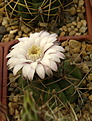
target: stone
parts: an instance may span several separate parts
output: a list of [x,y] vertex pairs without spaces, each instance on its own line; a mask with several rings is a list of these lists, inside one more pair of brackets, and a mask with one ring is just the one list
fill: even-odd
[[14,39],[15,35],[14,34],[10,34],[8,35],[9,39]]
[[22,34],[22,37],[28,37],[28,35],[26,34]]
[[19,31],[18,30],[18,29],[14,29],[16,30],[12,30],[11,29],[10,34],[14,34]]
[[87,78],[88,81],[92,81],[92,73],[90,73]]
[[66,30],[69,32],[71,32],[71,28],[70,27]]
[[76,53],[80,53],[81,52],[80,48],[77,47],[72,50]]
[[92,107],[90,107],[90,112],[92,115]]
[[12,108],[9,108],[9,112],[11,116],[12,115],[14,114],[14,108],[10,107]]
[[17,35],[15,38],[15,40],[18,40],[18,38],[22,38]]
[[6,34],[5,33],[4,38],[8,37],[8,34]]
[[73,26],[76,26],[77,24],[74,20],[72,23]]
[[6,28],[8,32],[11,30],[11,27],[8,27]]
[[71,28],[73,30],[76,28],[72,25]]
[[69,45],[65,46],[65,51],[68,51],[69,53]]
[[75,7],[71,7],[69,10],[69,12],[71,15],[75,15],[76,13],[77,12]]
[[8,25],[8,18],[6,17],[4,17],[2,21],[2,25],[4,26]]
[[86,44],[86,51],[92,52],[92,44]]
[[75,63],[81,62],[81,58],[79,54],[73,54],[71,58],[73,60],[71,61],[77,62]]
[[9,73],[9,79],[10,83],[15,82],[15,78],[14,80],[15,76],[11,73]]
[[69,48],[69,52],[71,55],[74,54],[74,49],[73,48]]
[[19,26],[11,26],[11,30],[12,28],[14,30],[19,28]]
[[81,11],[80,7],[77,8],[77,13],[80,13]]
[[81,20],[82,25],[86,26],[87,24],[86,20]]
[[82,13],[86,13],[84,12],[86,11],[84,6],[82,6],[81,9]]
[[82,34],[81,33],[77,33],[74,35],[78,36]]
[[87,45],[85,44],[87,43],[82,43],[82,50],[84,51],[85,50]]
[[22,24],[21,29],[25,34],[28,34],[30,32],[30,28],[29,28],[24,25],[23,26]]
[[[8,107],[12,107],[11,106],[11,104],[9,104],[13,101],[14,94],[11,94],[11,96],[9,96],[8,100],[11,101],[11,102],[8,103]],[[9,105],[10,105],[10,106],[9,106]]]
[[40,22],[37,24],[42,27],[47,27],[48,25],[48,23]]
[[71,27],[72,23],[68,23],[70,24],[66,24],[67,27]]
[[75,40],[71,39],[69,42],[69,47],[74,49],[75,48],[81,48],[81,43]]
[[79,22],[80,21],[80,17],[78,16],[77,15],[76,22]]
[[7,28],[6,30],[5,26],[0,26],[0,35],[3,35],[7,33]]
[[62,26],[62,28],[66,33],[67,29],[67,26]]
[[65,36],[65,32],[64,31],[60,33],[60,37]]
[[79,2],[78,6],[81,7],[84,5],[84,0],[79,0]]
[[85,78],[82,82],[82,86],[86,86],[86,82],[87,83]]
[[91,82],[87,84],[87,88],[90,90],[92,90],[92,82]]
[[90,54],[90,59],[92,62],[92,54]]
[[19,100],[19,97],[18,96],[20,95],[17,95],[13,97],[13,100],[16,104]]
[[20,39],[22,35],[22,31],[20,29],[18,32],[18,36]]
[[77,24],[77,28],[81,28],[82,24],[82,22],[80,20]]
[[60,45],[64,47],[68,45],[68,41],[65,41],[61,43],[62,44]]
[[79,0],[74,0],[72,1],[76,4],[78,4]]
[[[9,102],[8,105],[9,108],[13,107],[13,102]],[[13,94],[12,96],[14,96]]]
[[85,33],[87,29],[87,27],[83,26],[79,29],[80,34],[81,33]]
[[88,97],[91,102],[92,100],[92,94]]
[[19,114],[19,112],[16,108],[15,110],[15,116],[18,116]]
[[85,56],[82,58],[86,61],[89,61],[90,57],[89,56]]
[[85,73],[88,73],[89,72],[89,68],[85,63],[82,67],[82,71]]
[[89,32],[85,32],[84,34],[83,32],[83,35],[87,35],[88,33]]
[[35,32],[39,32],[39,28],[35,28]]
[[75,30],[73,30],[69,32],[69,36],[71,36],[75,35],[76,31],[75,33]]
[[62,33],[63,29],[62,28],[59,29]]
[[84,13],[80,13],[82,12],[78,13],[78,17],[81,19],[82,19],[86,18],[84,17]]
[[78,28],[75,28],[75,31],[78,32]]
[[10,38],[9,40],[9,37],[8,37],[4,39],[4,42],[9,42]]
[[1,15],[0,18],[0,26],[2,23],[3,17]]

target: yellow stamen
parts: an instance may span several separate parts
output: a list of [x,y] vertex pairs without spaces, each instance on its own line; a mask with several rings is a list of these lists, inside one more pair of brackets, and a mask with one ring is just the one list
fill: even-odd
[[32,47],[28,49],[27,55],[28,59],[32,59],[31,60],[35,61],[40,58],[42,50],[40,49],[41,48],[35,45],[32,45],[34,46],[30,46]]

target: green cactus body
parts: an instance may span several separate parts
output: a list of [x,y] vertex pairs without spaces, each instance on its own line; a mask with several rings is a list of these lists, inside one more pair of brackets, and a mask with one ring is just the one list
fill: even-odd
[[[59,80],[59,84],[61,88],[61,89],[65,89],[64,91],[65,94],[68,100],[72,103],[77,99],[78,95],[77,91],[76,90],[77,85],[79,84],[83,76],[81,71],[78,67],[74,65],[70,65],[70,60],[65,60],[64,62],[64,66],[65,67],[61,68],[61,72],[63,69],[63,78],[60,82]],[[78,85],[81,86],[83,85]],[[66,89],[64,88],[68,88]]]
[[41,121],[39,115],[38,110],[37,112],[36,104],[32,96],[32,95],[31,91],[30,93],[27,91],[26,91],[24,99],[23,108],[21,113],[21,117],[23,121]]
[[17,0],[19,1],[15,0],[13,1],[12,1],[8,4],[7,5],[7,9],[13,14],[11,15],[18,16],[18,19],[20,15],[21,16],[25,22],[25,20],[29,23],[36,23],[36,25],[39,21],[43,22],[47,22],[49,23],[50,21],[55,19],[55,21],[57,17],[58,19],[58,15],[60,16],[59,12],[62,13],[59,11],[62,11],[63,5],[62,6],[62,1],[60,0],[53,0],[55,1],[49,0],[51,1],[47,0],[43,0],[45,1],[39,0]]
[[[39,112],[41,116],[41,110],[39,110],[39,107],[43,109],[42,107],[47,105],[51,106],[52,110],[54,110],[58,103],[58,106],[65,106],[67,107],[69,102],[71,103],[75,102],[78,96],[78,94],[76,90],[77,85],[79,84],[82,78],[82,73],[80,69],[76,66],[74,65],[70,65],[70,60],[65,60],[59,67],[59,68],[58,72],[55,72],[54,76],[47,78],[44,79],[46,80],[41,80],[37,77],[32,81],[27,82],[25,79],[23,84],[23,80],[20,76],[19,83],[19,87],[23,89],[23,92],[27,92],[24,94],[26,94],[24,98],[23,108],[22,113],[22,117],[23,121],[28,121],[30,118],[30,121],[41,121],[41,119],[39,120],[39,114],[38,116]],[[37,107],[35,107],[35,102],[36,104]],[[30,95],[30,93],[31,91],[32,95]],[[81,86],[83,85],[79,85],[79,87]],[[38,109],[38,113],[37,111]]]
[[[26,90],[30,91],[28,92],[33,92],[33,95],[36,100],[38,100],[38,103],[42,104],[39,102],[45,103],[49,99],[55,95],[60,98],[60,99],[65,105],[67,102],[67,100],[71,102],[71,103],[75,101],[77,99],[78,95],[77,90],[76,92],[76,88],[82,78],[82,74],[79,68],[78,68],[74,65],[70,65],[70,60],[65,60],[63,66],[62,65],[59,67],[59,71],[56,73],[55,73],[53,77],[50,77],[44,80],[41,80],[39,78],[37,78],[31,82],[30,81],[28,85],[24,79],[24,83],[22,83],[23,79],[21,78],[19,81],[19,86],[24,88],[21,89]],[[40,80],[39,82],[36,80]]]

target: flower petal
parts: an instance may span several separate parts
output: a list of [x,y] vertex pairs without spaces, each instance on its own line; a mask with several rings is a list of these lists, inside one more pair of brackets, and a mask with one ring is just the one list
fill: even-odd
[[37,66],[37,62],[33,62],[32,64],[31,62],[31,68],[33,68],[35,70]]
[[41,79],[44,79],[45,77],[45,71],[43,66],[41,65],[43,64],[38,64],[36,70],[36,72]]
[[38,32],[34,32],[36,33],[31,33],[30,36],[31,39],[34,40],[39,37],[40,33]]
[[50,48],[53,44],[54,43],[47,43],[44,47],[44,51],[45,51]]
[[28,78],[29,80],[33,80],[35,71],[34,69],[30,68],[30,70],[28,74]]
[[41,33],[41,38],[46,37],[50,35],[48,32],[45,31]]
[[55,33],[54,33],[49,36],[51,37],[55,37],[59,36]]
[[25,64],[22,69],[23,76],[26,77],[27,77],[31,67],[30,64]]
[[56,53],[57,51],[53,49],[48,49],[45,53],[46,57],[48,54]]
[[53,74],[52,70],[47,66],[44,66],[46,74],[49,76],[52,76]]
[[65,52],[65,49],[61,46],[54,45],[56,46],[52,46],[51,49],[53,49],[57,51]]
[[47,42],[47,39],[43,39],[40,44],[41,49],[43,49]]
[[56,41],[58,39],[54,37],[49,37],[48,42],[51,43]]
[[[13,46],[11,51],[7,56],[7,58],[10,58],[7,62],[9,69],[13,68],[13,72],[15,76],[20,69],[22,69],[22,73],[24,77],[28,77],[28,79],[33,80],[35,72],[36,72],[41,79],[44,79],[45,77],[45,73],[49,76],[53,74],[52,70],[55,71],[57,71],[57,66],[56,62],[60,62],[60,59],[64,59],[65,57],[63,53],[60,52],[64,52],[64,48],[60,46],[58,41],[56,41],[57,39],[57,34],[50,34],[49,32],[45,31],[40,31],[42,32],[37,32],[33,34],[30,34],[30,37],[27,37],[19,38],[19,43]],[[30,60],[33,58],[28,58],[28,51],[33,45],[38,48],[40,48],[41,51],[38,52],[38,50],[34,52],[37,53],[34,55],[38,57],[34,59],[36,60],[34,61]],[[33,53],[30,53],[30,55],[31,57]]]
[[13,74],[16,75],[19,70],[25,65],[23,64],[18,64],[17,66],[16,64],[13,70]]
[[47,59],[43,59],[40,61],[43,65],[48,66],[50,65],[50,61]]
[[50,60],[52,60],[56,62],[60,63],[60,59],[56,56],[53,56],[56,54],[50,54],[51,58]]
[[13,57],[11,58],[7,61],[7,65],[11,65],[14,66],[18,64],[19,64],[20,59],[18,58]]
[[40,46],[41,38],[39,37],[35,39],[35,44],[36,46]]
[[27,41],[28,39],[28,37],[24,37],[22,38],[18,38],[19,41]]
[[23,49],[13,49],[6,57],[6,58],[11,57],[16,55],[16,58],[19,53],[25,55],[26,53],[27,52]]
[[54,61],[50,61],[50,65],[49,66],[53,71],[57,71],[57,65]]
[[57,55],[59,58],[64,59],[65,59],[65,55],[63,53],[59,52],[58,51]]

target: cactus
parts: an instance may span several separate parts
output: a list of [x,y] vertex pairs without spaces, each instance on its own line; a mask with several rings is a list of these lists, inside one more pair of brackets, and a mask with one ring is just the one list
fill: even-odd
[[67,4],[73,0],[68,1],[68,2],[65,0],[64,1],[58,0],[53,0],[55,1],[51,0],[50,1],[48,0],[42,0],[44,1],[40,0],[15,0],[8,2],[6,5],[7,10],[9,11],[8,14],[9,12],[11,17],[12,15],[14,19],[14,15],[15,16],[19,18],[19,16],[22,17],[23,21],[26,21],[27,24],[36,25],[41,21],[42,22],[46,22],[48,23],[54,20],[55,22],[56,23],[60,25],[62,23],[63,19],[63,15],[62,15],[64,7],[64,6],[62,5]]
[[[25,83],[23,83],[23,79],[20,77],[19,82],[19,86],[26,92],[27,90],[26,96],[25,94],[24,100],[22,114],[22,119],[24,119],[23,121],[29,120],[25,118],[27,117],[33,121],[41,121],[42,118],[44,119],[44,121],[46,120],[43,117],[45,117],[46,116],[45,114],[47,110],[47,108],[42,108],[48,105],[50,106],[52,110],[55,110],[56,106],[58,109],[61,105],[67,107],[69,102],[71,103],[75,102],[78,97],[77,87],[83,86],[79,84],[82,77],[83,76],[81,70],[75,65],[70,65],[70,60],[65,60],[65,61],[60,64],[62,65],[59,65],[59,69],[57,73],[56,71],[53,77],[52,77],[47,78],[43,80],[41,80],[37,77],[31,82],[27,82],[24,80]],[[41,117],[41,113],[42,111],[44,116],[42,117]],[[31,96],[30,92],[34,93]],[[38,109],[41,108],[42,110]],[[34,101],[33,99],[34,97]],[[37,104],[37,108],[36,106]],[[58,104],[58,107],[57,106]]]
[[[46,79],[42,80],[38,78],[38,77],[33,80],[32,82],[28,82],[22,79],[21,77],[18,79],[19,87],[23,89],[24,90],[28,90],[29,92],[33,92],[34,97],[38,99],[40,96],[41,98],[43,94],[43,102],[45,102],[54,94],[58,95],[64,103],[67,100],[74,102],[75,101],[77,97],[76,92],[75,94],[73,93],[77,91],[76,90],[76,88],[82,78],[82,73],[80,69],[74,65],[70,65],[70,60],[65,60],[63,64],[59,65],[59,71],[57,72],[55,72],[54,76],[48,78],[48,76]],[[41,101],[40,99],[39,102]],[[79,86],[81,86],[80,84]]]
[[37,110],[36,104],[34,99],[33,98],[31,91],[30,94],[27,90],[25,93],[24,99],[23,108],[21,112],[21,117],[23,121],[41,121],[40,117],[39,116],[39,112]]
[[[48,76],[46,79],[42,80],[38,78],[38,77],[33,80],[34,81],[27,83],[24,79],[24,84],[23,81],[22,77],[19,81],[19,84],[21,88],[21,83],[24,90],[28,90],[29,92],[33,92],[33,95],[35,99],[39,102],[43,101],[44,104],[51,96],[56,95],[58,96],[63,103],[67,103],[67,100],[71,102],[71,103],[75,101],[78,96],[78,94],[76,90],[77,85],[80,86],[82,85],[78,85],[83,76],[81,70],[77,67],[74,65],[70,65],[70,60],[65,60],[63,64],[59,65],[59,71],[54,73],[54,76],[48,78]],[[44,97],[40,99],[39,97]]]
[[19,16],[23,16],[21,17],[25,20],[30,20],[30,22],[33,22],[34,20],[39,21],[39,20],[45,22],[47,22],[55,16],[56,16],[59,8],[62,7],[62,4],[60,0],[49,1],[47,0],[41,1],[43,0],[34,0],[36,1],[32,0],[31,1],[29,0],[18,0],[20,1],[16,0],[18,1],[14,0],[16,1],[11,1],[11,2],[7,4],[7,9],[10,11],[12,11],[12,14],[15,15],[17,14]]

